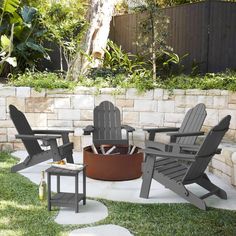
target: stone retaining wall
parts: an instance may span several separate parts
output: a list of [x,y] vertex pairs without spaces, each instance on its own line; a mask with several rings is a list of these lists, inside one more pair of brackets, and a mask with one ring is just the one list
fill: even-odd
[[[207,131],[221,119],[229,113],[232,117],[230,128],[225,138],[228,141],[236,142],[236,94],[225,90],[175,90],[171,92],[163,89],[155,89],[142,94],[137,94],[136,89],[121,90],[118,95],[114,95],[116,90],[108,88],[99,90],[95,88],[78,87],[75,91],[71,92],[59,89],[55,90],[42,90],[40,93],[28,87],[6,87],[0,84],[0,150],[13,149],[21,149],[23,144],[14,138],[16,131],[9,117],[9,112],[8,108],[9,104],[13,104],[19,109],[24,112],[33,128],[52,129],[71,129],[75,131],[71,138],[75,145],[75,150],[81,150],[81,148],[91,143],[91,137],[87,136],[82,136],[82,128],[87,125],[92,124],[94,107],[104,100],[108,100],[116,104],[121,111],[121,117],[124,124],[128,124],[136,128],[133,139],[135,145],[142,147],[145,139],[146,134],[142,130],[143,127],[153,127],[174,126],[178,127],[182,121],[187,110],[199,103],[204,103],[207,108],[207,117],[204,124],[203,130]],[[229,145],[224,145],[223,154],[214,158],[209,169],[216,174],[221,176],[229,182],[236,185],[236,153],[236,149],[233,143]],[[168,137],[164,135],[158,135],[158,141],[168,141]]]

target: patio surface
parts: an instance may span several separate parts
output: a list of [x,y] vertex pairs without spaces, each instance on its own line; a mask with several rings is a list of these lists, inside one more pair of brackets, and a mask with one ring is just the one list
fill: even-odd
[[[100,198],[117,201],[123,201],[137,203],[184,203],[186,201],[168,189],[164,187],[156,181],[152,181],[152,184],[149,199],[145,199],[139,198],[141,183],[141,178],[135,180],[125,181],[101,181],[87,178],[87,197]],[[73,209],[67,208],[61,208],[61,209],[55,221],[61,224],[81,224],[92,223],[104,219],[108,214],[107,208],[102,203],[92,200],[88,200],[86,206],[80,205],[80,213],[75,214]],[[212,182],[226,191],[228,196],[227,200],[218,199],[215,195],[205,199],[207,206],[218,208],[233,210],[236,210],[236,189],[216,176],[208,172],[208,175]],[[127,230],[119,226],[109,225],[105,225],[97,229],[96,227],[90,227],[74,231],[69,235],[91,235],[95,236],[102,235],[131,235]],[[21,171],[19,173],[26,177],[36,184],[39,184],[41,176],[41,171],[46,169],[50,166],[47,161]],[[66,192],[74,192],[74,178],[64,177],[61,180],[61,189]],[[190,190],[198,195],[202,195],[207,192],[197,185],[194,184],[189,186],[189,190]],[[17,151],[11,154],[23,160],[28,154],[24,151]],[[82,153],[76,152],[74,154],[74,159],[76,163],[82,163]],[[52,178],[52,191],[56,191],[56,177]],[[80,178],[78,183],[82,184],[82,178]]]

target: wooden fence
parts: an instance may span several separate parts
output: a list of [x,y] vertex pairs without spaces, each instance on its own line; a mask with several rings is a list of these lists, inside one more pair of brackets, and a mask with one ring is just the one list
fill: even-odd
[[[209,0],[209,1],[183,5],[162,9],[163,12],[169,19],[167,42],[179,56],[188,55],[183,62],[187,71],[191,70],[194,63],[196,62],[202,72],[216,72],[225,70],[227,68],[236,69],[236,2],[231,2],[215,1]],[[127,52],[136,53],[139,51],[135,43],[137,40],[138,31],[140,30],[139,23],[142,14],[129,14],[114,17],[111,23],[110,38],[119,45]]]

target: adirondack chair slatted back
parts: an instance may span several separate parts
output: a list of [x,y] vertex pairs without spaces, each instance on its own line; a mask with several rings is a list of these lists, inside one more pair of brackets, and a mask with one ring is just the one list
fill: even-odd
[[124,139],[122,140],[121,126],[120,113],[119,109],[112,104],[112,103],[108,101],[103,101],[100,105],[95,107],[94,112],[94,126],[93,141],[95,145],[104,144],[117,144],[117,140],[119,144],[128,144],[128,140]]
[[[32,135],[34,134],[24,114],[15,107],[16,106],[10,105],[9,108],[10,112],[10,116],[13,122],[18,133],[19,134]],[[32,156],[38,153],[42,152],[42,150],[39,144],[36,140],[22,140],[23,143],[29,155]]]
[[224,117],[219,123],[219,124],[212,128],[210,132],[209,132],[196,155],[196,161],[191,164],[185,176],[183,181],[188,180],[195,179],[202,175],[206,169],[211,159],[214,155],[215,154],[218,147],[226,132],[228,131],[230,123],[231,117],[229,114],[228,116]]
[[[200,130],[207,114],[205,105],[201,103],[201,104],[196,105],[196,106],[188,111],[183,121],[179,130],[180,133],[193,132],[201,131]],[[194,144],[196,140],[197,136],[194,136],[190,137],[181,137],[177,138],[176,143],[185,144]]]

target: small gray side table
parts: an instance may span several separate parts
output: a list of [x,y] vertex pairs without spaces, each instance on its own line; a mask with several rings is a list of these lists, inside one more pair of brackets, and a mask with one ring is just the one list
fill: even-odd
[[[78,213],[79,211],[79,203],[82,199],[83,201],[83,205],[87,204],[86,203],[86,166],[83,166],[81,169],[77,170],[71,170],[60,168],[55,167],[51,167],[46,170],[47,174],[48,194],[48,210],[51,211],[51,206],[71,207],[75,207],[75,212]],[[75,193],[73,193],[61,192],[60,187],[60,177],[62,176],[68,176],[75,177]],[[51,176],[53,175],[57,176],[57,192],[53,197],[51,194]],[[79,174],[82,170],[83,176],[83,192],[79,194]]]

